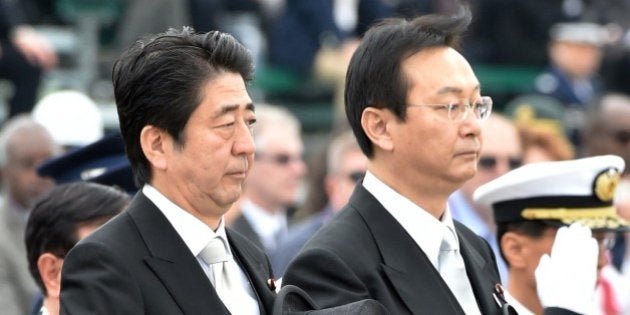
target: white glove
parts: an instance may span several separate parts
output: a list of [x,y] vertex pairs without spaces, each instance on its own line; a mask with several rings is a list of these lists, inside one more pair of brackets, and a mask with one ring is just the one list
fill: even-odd
[[568,227],[563,227],[558,230],[551,251],[551,257],[547,254],[543,255],[538,266],[535,271],[538,295],[543,307],[557,307],[567,309],[577,313],[584,314],[588,313],[593,309],[594,295],[596,285],[598,256],[599,252],[597,241],[591,235],[591,230],[579,223],[575,223]]

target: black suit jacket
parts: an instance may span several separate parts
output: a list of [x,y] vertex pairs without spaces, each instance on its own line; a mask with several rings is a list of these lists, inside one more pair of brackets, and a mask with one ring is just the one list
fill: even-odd
[[[229,314],[200,265],[172,226],[158,208],[142,193],[138,193],[127,210],[89,236],[72,249],[65,259],[62,272],[61,314],[201,314]],[[228,229],[227,234],[230,245],[236,259],[248,277],[258,298],[261,314],[271,314],[275,292],[268,287],[267,280],[273,277],[268,259],[263,252],[237,233]]]
[[[366,299],[377,299],[393,314],[465,314],[456,299],[428,258],[403,228],[362,185],[357,185],[348,205],[329,223],[320,230],[288,267],[282,283],[295,285],[306,291],[320,307],[329,307]],[[460,241],[461,251],[476,299],[482,314],[500,314],[500,308],[493,296],[495,285],[500,282],[494,257],[488,244],[460,223],[454,222]]]

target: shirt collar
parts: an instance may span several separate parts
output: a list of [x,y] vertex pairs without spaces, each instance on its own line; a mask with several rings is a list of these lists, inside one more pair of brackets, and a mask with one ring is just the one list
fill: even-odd
[[227,237],[223,218],[222,218],[216,231],[214,231],[206,224],[191,214],[174,203],[153,186],[145,184],[142,191],[149,200],[151,200],[164,215],[182,239],[194,256],[197,256],[210,240],[218,236],[220,236],[225,243],[229,256],[231,252]]
[[[448,206],[445,205],[445,210],[440,221],[424,209],[388,186],[369,171],[367,171],[363,181],[363,185],[367,191],[371,193],[398,222],[427,256],[434,266],[437,268],[438,264],[438,256],[443,237],[444,225],[446,225],[451,231],[455,231],[454,224]],[[456,233],[454,233],[457,244],[459,248],[458,238]]]
[[504,296],[507,303],[510,304],[519,315],[535,315],[532,311],[528,309],[506,291],[504,291]]
[[266,248],[275,248],[276,242],[276,237],[280,234],[286,233],[287,229],[287,221],[285,213],[282,211],[272,213],[265,210],[248,199],[246,199],[241,204],[241,211],[259,237],[260,237],[263,244]]

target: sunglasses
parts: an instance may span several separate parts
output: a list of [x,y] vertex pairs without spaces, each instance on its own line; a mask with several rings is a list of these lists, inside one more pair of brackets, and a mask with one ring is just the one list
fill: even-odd
[[611,132],[611,136],[613,140],[617,143],[621,145],[626,146],[630,143],[630,130],[619,130]]
[[[491,170],[497,167],[499,160],[496,156],[481,156],[478,163],[479,168],[486,170]],[[516,169],[522,165],[522,159],[515,157],[507,157],[507,163],[510,169]],[[506,160],[504,158],[500,160]]]
[[350,180],[356,183],[360,181],[365,175],[365,171],[356,171],[352,172],[347,175]]
[[256,153],[256,159],[259,160],[266,160],[270,161],[275,164],[282,166],[284,166],[288,165],[293,162],[299,162],[303,161],[302,157],[299,155],[292,155],[283,153],[279,154],[272,154],[268,155],[260,153]]

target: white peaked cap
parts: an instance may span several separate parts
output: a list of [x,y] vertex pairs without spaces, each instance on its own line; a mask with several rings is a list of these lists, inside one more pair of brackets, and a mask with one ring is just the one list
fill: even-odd
[[537,220],[554,221],[564,224],[569,224],[578,221],[593,229],[617,230],[626,228],[626,222],[617,216],[616,211],[612,204],[616,189],[625,166],[624,159],[614,155],[606,155],[572,160],[534,163],[525,165],[481,186],[474,192],[473,197],[476,203],[492,207],[496,223],[515,222],[529,220]]

